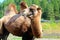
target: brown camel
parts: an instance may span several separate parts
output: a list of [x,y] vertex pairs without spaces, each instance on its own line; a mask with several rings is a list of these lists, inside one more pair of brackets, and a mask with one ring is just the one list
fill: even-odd
[[41,21],[41,17],[42,13],[41,8],[40,8],[36,5],[34,4],[30,6],[30,9],[33,15],[31,19],[31,26],[33,34],[35,37],[40,38],[42,35],[42,30]]
[[[30,6],[30,8],[26,8],[26,9],[24,8],[24,11],[22,10],[22,12],[20,12],[19,14],[16,14],[16,12],[14,11],[15,9],[14,9],[14,6],[12,6],[12,8],[10,8],[10,10],[8,9],[8,13],[6,11],[7,15],[5,15],[4,17],[3,16],[1,20],[2,20],[2,25],[3,25],[3,27],[5,29],[6,32],[5,32],[6,34],[5,37],[6,37],[4,40],[7,40],[6,38],[7,38],[6,35],[8,36],[7,34],[12,33],[13,35],[16,35],[16,36],[22,36],[23,37],[22,40],[33,40],[33,36],[35,36],[35,37],[40,38],[42,33],[42,28],[40,24],[41,24],[40,20],[41,20],[41,9],[38,6],[35,5]],[[27,15],[25,15],[27,13],[28,15],[32,14],[32,16],[27,17]],[[25,11],[28,10],[28,12]],[[10,7],[10,6],[7,6]],[[25,7],[25,6],[24,6]],[[31,18],[30,18],[31,17]]]
[[[7,9],[5,10],[4,16],[0,19],[0,40],[2,39],[2,40],[7,40],[7,38],[9,34],[9,32],[6,30],[4,26],[5,19],[7,21],[9,20],[9,18],[11,18],[13,15],[17,14],[19,12],[16,10],[16,6],[14,4],[9,4],[9,6],[7,7]],[[10,16],[10,17],[9,16]],[[8,18],[7,18],[8,17]],[[8,20],[7,20],[8,19]]]
[[41,38],[42,36],[42,32],[41,19],[42,12],[41,7],[40,9],[37,5],[33,4],[32,4],[29,9],[30,10],[29,13],[32,14],[28,17],[31,19],[31,26],[28,30],[23,36],[23,40],[34,40],[34,38]]
[[[3,34],[5,34],[3,35],[4,37],[2,38],[3,40],[7,40],[7,37],[9,33],[12,33],[13,35],[16,35],[16,36],[22,36],[24,32],[25,33],[28,29],[30,27],[31,24],[31,20],[28,17],[25,17],[25,13],[28,13],[28,12],[26,12],[25,10],[28,10],[28,9],[24,8],[24,11],[22,10],[23,12],[21,12],[20,14],[17,13],[16,9],[14,4],[11,4],[7,7],[7,10],[5,11],[5,15],[1,18],[1,23],[2,24],[1,27],[3,27]],[[22,4],[22,3],[21,3]],[[25,7],[25,6],[24,7]]]

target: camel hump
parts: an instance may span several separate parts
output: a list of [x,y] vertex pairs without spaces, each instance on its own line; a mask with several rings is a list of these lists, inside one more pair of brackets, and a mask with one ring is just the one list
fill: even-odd
[[28,8],[28,6],[26,2],[22,1],[20,4],[20,6],[24,8]]
[[15,4],[10,3],[5,9],[5,11],[4,15],[6,15],[10,13],[8,12],[12,12],[12,11],[16,13],[18,13],[17,9],[16,8]]

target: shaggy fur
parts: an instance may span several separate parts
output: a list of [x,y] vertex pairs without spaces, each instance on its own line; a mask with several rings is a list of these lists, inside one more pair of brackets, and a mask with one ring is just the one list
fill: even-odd
[[[4,19],[5,19],[10,16],[13,16],[15,14],[19,12],[16,10],[16,6],[14,4],[9,4],[9,6],[7,7],[7,9],[5,10],[4,16],[0,19],[0,34],[3,34],[3,28],[2,27],[3,26],[3,22],[6,21]],[[7,17],[5,16],[8,15]],[[6,17],[6,18],[5,18]],[[6,20],[7,21],[7,20]]]
[[[1,23],[2,24],[1,27],[3,27],[4,30],[3,31],[4,31],[4,34],[3,35],[5,36],[3,38],[4,40],[7,40],[7,38],[8,36],[7,35],[9,34],[9,32],[12,33],[13,35],[16,35],[16,36],[22,36],[24,32],[25,33],[28,29],[30,27],[31,24],[31,20],[29,18],[19,14],[16,14],[17,12],[15,11],[16,8],[15,7],[13,4],[11,4],[7,7],[7,10],[5,11],[6,14],[1,19],[0,21],[1,21]],[[24,11],[23,14],[27,12]],[[2,32],[0,31],[0,32]],[[5,32],[5,31],[7,31]],[[3,26],[4,25],[4,26]],[[6,34],[5,33],[6,33]],[[5,34],[5,35],[4,34]],[[7,37],[6,36],[7,36]]]
[[[7,9],[7,11],[5,13],[8,13],[4,16],[1,18],[1,21],[3,26],[4,25],[4,28],[6,30],[7,33],[6,35],[10,32],[10,33],[12,33],[13,35],[16,35],[16,36],[22,36],[23,37],[22,40],[33,40],[33,36],[35,36],[35,37],[40,38],[42,34],[42,27],[41,27],[41,23],[40,20],[41,20],[41,14],[42,14],[41,9],[37,5],[32,5],[32,6],[30,6],[30,8],[27,7],[27,8],[24,6],[25,4],[23,5],[23,3],[21,3],[21,6],[23,6],[23,7],[21,7],[22,12],[20,12],[20,14],[16,14],[17,12],[15,11],[15,8],[14,5],[10,4],[8,7],[12,7]],[[33,14],[33,16],[31,16],[31,19],[30,18],[26,17],[26,15],[25,15],[26,13],[30,13]],[[25,10],[25,9],[28,10],[28,12],[26,11],[22,11]],[[21,14],[23,14],[22,16]],[[31,19],[33,19],[31,20]],[[11,5],[11,6],[10,5]],[[24,9],[23,9],[24,8]],[[5,33],[5,32],[4,32]]]
[[[29,12],[28,5],[24,2],[22,1],[20,4],[20,10],[19,14],[22,15],[22,14],[25,15],[25,16],[29,14]],[[25,14],[23,14],[23,13],[24,13]]]
[[[3,18],[3,22],[5,27],[8,31],[14,35],[19,36],[23,35],[24,31],[25,33],[29,27],[31,23],[30,24],[30,19],[29,18],[24,16],[20,14],[16,14],[14,7],[15,6],[10,4],[8,7],[12,7],[9,9],[10,8],[6,9],[9,10],[8,15],[4,16]],[[6,11],[6,13],[7,13],[7,12]],[[23,13],[24,13],[24,12],[23,11]]]
[[21,8],[20,12],[21,11],[25,9],[29,7],[28,6],[25,2],[22,1],[20,4],[20,10]]
[[34,4],[30,6],[30,11],[32,12],[33,16],[32,15],[31,25],[33,26],[31,26],[33,34],[35,37],[40,38],[42,36],[42,32],[41,19],[41,15],[42,13],[41,8],[40,8],[36,5]]

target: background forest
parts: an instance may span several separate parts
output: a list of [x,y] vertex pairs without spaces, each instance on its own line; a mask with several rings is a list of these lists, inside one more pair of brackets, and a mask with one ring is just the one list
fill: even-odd
[[0,4],[0,18],[4,15],[4,11],[6,7],[7,6],[11,3],[17,4],[16,5],[16,7],[19,12],[19,7],[20,9],[19,4],[21,1],[25,1],[28,5],[29,6],[32,4],[36,4],[40,6],[41,7],[43,12],[42,17],[42,19],[49,20],[59,20],[60,18],[60,0],[5,0],[1,3]]

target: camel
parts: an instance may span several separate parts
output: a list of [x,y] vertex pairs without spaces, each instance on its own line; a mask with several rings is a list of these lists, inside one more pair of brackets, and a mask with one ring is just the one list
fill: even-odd
[[39,5],[32,4],[29,8],[30,11],[29,12],[31,15],[29,17],[31,20],[31,26],[28,31],[24,34],[22,40],[34,40],[34,38],[41,38],[42,36],[42,32],[43,34],[42,29],[41,20],[42,10],[42,9],[37,6]]
[[[11,17],[19,12],[16,10],[16,6],[14,4],[11,3],[11,4],[10,3],[6,10],[5,10],[4,16],[0,19],[0,40],[2,39],[2,40],[7,40],[7,38],[9,34],[9,32],[5,28],[3,23],[5,22],[5,19],[8,19],[10,15]],[[8,18],[7,18],[8,17]],[[7,21],[7,20],[6,21]]]
[[[3,30],[2,30],[3,31],[3,37],[2,40],[7,40],[7,37],[8,37],[9,33],[12,33],[13,35],[16,35],[16,36],[22,36],[24,32],[26,32],[28,27],[29,28],[30,24],[32,24],[30,23],[30,19],[27,17],[24,16],[25,15],[25,13],[27,13],[27,12],[25,12],[25,10],[24,10],[24,12],[21,12],[20,14],[17,11],[14,4],[9,4],[9,6],[7,7],[7,10],[5,11],[5,15],[3,16],[0,21],[1,21],[1,27],[3,27]],[[26,9],[26,8],[23,8]],[[22,3],[21,3],[22,4]],[[24,7],[25,7],[25,6]],[[23,10],[22,11],[23,11]],[[23,14],[22,14],[23,13]]]
[[[10,8],[10,10],[8,10],[9,12],[7,13],[7,11],[5,13],[7,13],[5,16],[2,17],[1,19],[2,25],[3,26],[3,31],[5,32],[3,34],[4,34],[3,40],[7,40],[7,37],[8,37],[9,33],[12,33],[13,35],[22,37],[22,40],[34,40],[34,37],[39,38],[41,37],[42,34],[42,27],[41,27],[41,23],[40,20],[41,20],[41,14],[42,14],[42,12],[41,9],[37,5],[31,5],[30,8],[27,7],[25,8],[25,6],[24,6],[24,9],[20,11],[20,12],[18,13],[14,11],[15,9],[14,9],[14,6],[12,8]],[[27,14],[30,15],[28,18]],[[29,10],[26,12],[26,10]],[[32,14],[32,16],[30,14]],[[10,6],[7,6],[10,7]],[[26,13],[28,13],[26,14]],[[11,5],[11,4],[10,4]],[[21,5],[21,4],[20,4]],[[24,4],[25,5],[25,4]],[[22,9],[22,8],[21,8]]]
[[41,38],[42,36],[42,32],[41,19],[42,12],[41,7],[40,9],[37,5],[33,4],[30,6],[31,13],[32,11],[33,16],[32,17],[34,18],[31,18],[31,26],[33,34],[36,38]]

